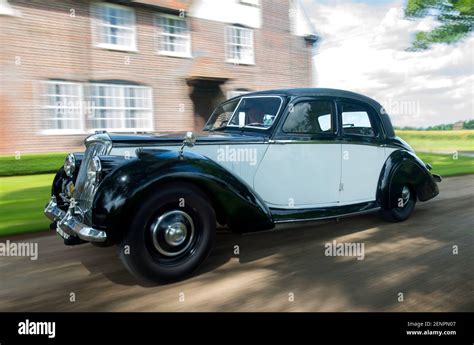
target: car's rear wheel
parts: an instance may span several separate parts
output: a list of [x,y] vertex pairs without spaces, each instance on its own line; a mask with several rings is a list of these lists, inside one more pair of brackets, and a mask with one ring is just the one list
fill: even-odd
[[190,274],[203,262],[210,252],[215,238],[216,217],[213,208],[205,195],[192,185],[182,184],[176,186],[169,186],[148,197],[133,216],[127,233],[119,246],[119,256],[129,271],[139,279],[157,282],[164,282],[182,279]]
[[389,209],[385,209],[381,211],[382,214],[385,219],[392,222],[398,222],[403,221],[410,217],[414,210],[416,202],[416,196],[414,190],[408,185],[403,185],[398,194],[397,202],[396,207]]

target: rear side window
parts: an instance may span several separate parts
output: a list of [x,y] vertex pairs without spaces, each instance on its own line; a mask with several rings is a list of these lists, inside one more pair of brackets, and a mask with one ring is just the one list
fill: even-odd
[[377,134],[370,115],[371,111],[369,107],[361,104],[344,101],[340,102],[342,122],[343,132],[344,134],[353,135],[375,137]]
[[283,126],[283,130],[285,133],[308,134],[315,134],[334,133],[333,122],[334,124],[334,107],[332,101],[320,100],[310,100],[297,103],[290,107],[290,111]]

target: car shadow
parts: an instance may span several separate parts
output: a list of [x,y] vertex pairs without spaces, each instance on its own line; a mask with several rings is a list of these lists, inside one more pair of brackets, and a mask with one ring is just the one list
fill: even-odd
[[[295,243],[308,241],[331,240],[335,237],[358,232],[377,225],[384,221],[375,214],[338,219],[318,221],[304,222],[293,224],[278,225],[272,230],[250,233],[236,233],[224,228],[219,229],[216,235],[216,242],[209,256],[198,269],[185,279],[189,279],[202,276],[228,263],[232,258],[243,264],[253,262],[278,253],[282,247],[291,245]],[[93,274],[101,274],[114,283],[127,286],[156,287],[156,283],[139,280],[127,271],[116,254],[116,246],[108,248],[100,248],[101,260],[89,255],[80,259],[81,263]],[[361,218],[364,222],[354,221],[357,226],[345,226],[334,232],[333,225],[343,222],[348,223],[352,220]],[[168,285],[165,283],[157,285]]]

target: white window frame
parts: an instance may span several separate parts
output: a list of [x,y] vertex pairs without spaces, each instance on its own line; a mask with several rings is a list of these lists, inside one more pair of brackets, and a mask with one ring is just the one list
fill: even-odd
[[41,82],[41,102],[41,112],[42,114],[41,119],[46,121],[55,120],[53,119],[62,120],[66,120],[69,118],[52,118],[50,117],[44,118],[44,113],[48,112],[52,109],[56,109],[59,107],[54,105],[50,105],[47,99],[48,97],[57,96],[56,94],[49,94],[48,87],[50,84],[57,85],[73,85],[78,87],[78,95],[73,97],[77,98],[77,106],[78,118],[71,118],[79,121],[79,127],[75,129],[69,128],[54,128],[45,129],[41,131],[42,134],[51,135],[64,135],[85,134],[85,129],[84,112],[83,103],[84,99],[83,84],[79,82],[75,82],[59,80],[48,80]]
[[[155,42],[156,50],[158,54],[163,55],[179,57],[192,57],[191,52],[191,35],[189,30],[188,21],[183,16],[183,18],[177,15],[173,15],[160,13],[154,15],[154,28]],[[175,34],[163,33],[160,21],[162,18],[167,19],[171,19],[183,21],[186,25],[186,30],[187,30],[185,35],[179,35]],[[186,39],[186,48],[185,52],[168,51],[163,49],[163,41],[162,39],[164,35],[169,36],[173,36],[180,37]]]
[[[234,25],[230,25],[225,27],[225,52],[226,62],[237,64],[250,65],[255,65],[255,53],[254,34],[254,30],[249,28]],[[233,43],[229,40],[229,36],[232,30],[238,30],[245,31],[250,33],[250,39],[251,45],[237,44]],[[241,46],[250,48],[251,56],[244,59],[237,59],[230,57],[230,52],[231,46]]]
[[[135,14],[135,10],[126,6],[103,2],[91,3],[91,12],[93,13],[92,20],[92,30],[94,46],[105,49],[125,51],[138,51],[137,46],[137,34]],[[131,28],[127,27],[115,26],[119,28],[131,31],[131,41],[130,45],[112,44],[103,42],[103,30],[102,32],[104,26],[113,26],[113,25],[105,23],[103,17],[99,15],[101,6],[103,8],[113,8],[121,10],[128,12],[131,16]]]
[[[94,97],[91,90],[89,90],[89,100],[92,104],[91,109],[92,116],[94,116],[96,110],[101,109],[122,111],[123,113],[120,119],[121,127],[101,127],[91,126],[90,131],[102,130],[122,132],[152,131],[154,127],[153,120],[154,120],[153,115],[154,114],[153,107],[153,90],[151,87],[131,84],[107,83],[89,83],[90,87],[94,86],[113,87],[119,88],[120,96],[118,97],[105,97],[108,98],[115,98],[119,100],[121,106],[115,107],[105,106],[103,107],[96,105],[94,101]],[[150,108],[127,108],[125,105],[125,88],[146,89],[149,93]],[[126,111],[131,109],[138,110],[145,110],[149,112],[148,127],[126,127],[125,124],[127,119],[125,115]],[[92,118],[92,124],[95,119]]]

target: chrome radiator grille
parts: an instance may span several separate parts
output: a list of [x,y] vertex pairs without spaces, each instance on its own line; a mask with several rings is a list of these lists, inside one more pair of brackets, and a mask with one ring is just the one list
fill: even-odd
[[76,214],[82,218],[81,221],[88,225],[92,225],[92,220],[91,211],[94,194],[97,186],[95,185],[94,180],[89,178],[90,165],[92,162],[93,157],[100,155],[107,155],[111,145],[110,141],[100,140],[101,141],[94,140],[94,137],[90,137],[86,142],[87,149],[86,150],[79,170],[75,185],[74,196],[76,204]]

